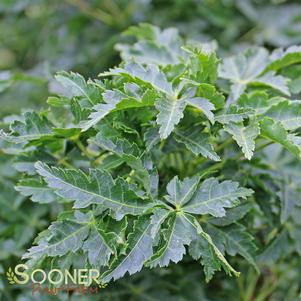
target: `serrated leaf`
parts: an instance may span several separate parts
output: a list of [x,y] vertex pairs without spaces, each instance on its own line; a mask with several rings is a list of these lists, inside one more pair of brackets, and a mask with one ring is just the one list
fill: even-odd
[[216,110],[224,107],[225,99],[225,97],[221,92],[217,91],[217,89],[214,85],[205,83],[201,83],[190,79],[184,78],[183,77],[183,81],[187,83],[197,87],[197,93],[198,97],[203,98],[210,101]]
[[154,91],[148,89],[145,91],[135,91],[140,88],[137,84],[127,83],[124,88],[126,93],[116,89],[112,90],[107,90],[102,93],[102,98],[104,102],[98,104],[92,107],[93,110],[87,118],[80,123],[81,128],[85,131],[94,126],[98,123],[106,116],[111,113],[119,110],[123,110],[142,107],[153,106],[154,100],[157,96]]
[[44,179],[47,183],[49,187],[53,188],[61,197],[76,201],[74,202],[74,208],[84,208],[92,204],[97,204],[101,206],[105,209],[111,209],[114,213],[115,218],[118,220],[122,219],[124,215],[129,214],[137,215],[142,213],[149,207],[150,203],[140,199],[135,192],[131,190],[128,184],[122,179],[113,180],[111,176],[108,172],[95,169],[91,169],[89,175],[84,174],[82,171],[78,170],[55,168],[56,167],[49,167],[45,164],[39,162],[35,164],[37,171]]
[[120,256],[113,262],[108,271],[105,272],[101,277],[102,281],[108,282],[112,279],[116,280],[124,276],[127,272],[131,275],[141,270],[145,261],[153,254],[152,248],[152,244],[153,240],[150,235],[151,228],[151,224],[149,220],[149,216],[141,216],[135,221],[133,232],[129,235],[127,248],[125,254]]
[[124,95],[120,93],[117,91],[108,90],[103,93],[103,97],[104,103],[96,104],[98,105],[93,106],[93,110],[94,110],[89,116],[87,121],[83,121],[80,123],[80,127],[85,131],[97,124],[97,123],[113,110],[114,110],[119,102],[123,99],[124,99]]
[[199,176],[195,176],[191,178],[186,178],[182,180],[184,181],[180,181],[176,175],[168,184],[166,188],[168,195],[164,197],[168,202],[175,205],[176,206],[182,206],[186,204],[192,197],[197,188],[200,178]]
[[220,158],[214,150],[212,145],[209,141],[210,136],[206,133],[202,132],[202,128],[196,127],[192,128],[190,127],[188,128],[180,128],[175,131],[175,136],[174,136],[177,142],[185,144],[186,147],[196,155],[201,155],[214,161],[218,161],[222,160]]
[[55,77],[55,79],[59,82],[66,88],[71,95],[72,97],[77,96],[82,96],[86,98],[90,104],[91,105],[96,104],[100,96],[100,92],[97,87],[91,84],[86,82],[85,80],[80,74],[72,72],[68,73],[69,72],[61,71],[63,72],[58,72]]
[[269,98],[268,100],[268,94],[265,92],[259,91],[255,91],[255,92],[248,94],[242,94],[238,100],[238,104],[243,107],[252,109],[253,110],[255,115],[260,115],[266,112],[273,103]]
[[219,76],[222,78],[229,79],[233,83],[231,87],[233,99],[236,100],[244,91],[247,85],[247,84],[251,82],[263,72],[269,62],[269,55],[266,49],[262,48],[248,48],[245,52],[233,57],[226,58],[219,67]]
[[266,49],[262,48],[257,48],[248,48],[245,52],[233,57],[226,58],[220,66],[219,73],[220,77],[228,79],[235,81],[243,80],[245,81],[249,81],[254,78],[261,74],[268,62],[268,53]]
[[264,137],[280,144],[292,153],[298,157],[300,157],[300,147],[288,133],[285,129],[280,122],[275,121],[269,118],[265,118],[260,122],[261,134]]
[[74,117],[74,122],[76,125],[80,123],[82,121],[87,119],[90,113],[90,109],[88,109],[84,107],[81,106],[78,100],[74,98],[74,99],[71,100],[70,104],[70,108],[72,113]]
[[23,258],[34,258],[39,257],[43,255],[53,256],[61,256],[66,254],[69,252],[75,252],[81,248],[83,244],[83,242],[87,237],[89,233],[90,229],[89,224],[85,222],[81,223],[73,221],[68,221],[64,220],[53,223],[49,228],[50,235],[47,240],[44,239],[40,241],[38,246],[32,246],[24,256],[23,254]]
[[296,101],[292,102],[291,102],[287,100],[279,103],[273,106],[267,111],[265,115],[271,118],[276,121],[280,121],[284,128],[288,130],[294,130],[300,127],[301,127],[301,102]]
[[214,248],[210,245],[206,239],[200,236],[196,240],[192,241],[192,242],[189,247],[189,252],[191,256],[192,256],[194,260],[198,260],[201,258],[200,262],[204,266],[204,270],[206,279],[206,282],[209,282],[212,278],[215,272],[221,270],[222,265],[220,261],[216,255],[214,251]]
[[190,64],[190,72],[189,76],[191,80],[204,83],[204,82],[208,82],[212,83],[216,81],[217,75],[218,60],[215,53],[216,45],[213,41],[212,43],[204,43],[191,46],[184,46],[183,49],[189,53]]
[[240,198],[244,199],[251,195],[253,190],[240,187],[237,182],[227,181],[229,180],[219,183],[215,178],[209,178],[204,181],[196,192],[192,198],[182,209],[186,212],[196,214],[208,214],[212,215],[216,217],[220,217],[224,216],[226,212],[224,208],[230,208],[235,206],[239,204],[239,200]]
[[290,95],[287,84],[288,84],[287,79],[282,76],[278,75],[271,71],[264,74],[262,74],[271,61],[268,53],[266,49],[262,48],[248,48],[245,52],[233,57],[228,58],[224,60],[219,69],[219,74],[221,78],[227,79],[232,82],[231,89],[231,99],[235,101],[246,90],[247,85],[252,84],[261,84],[272,88],[277,90],[286,95]]
[[285,77],[278,75],[277,75],[273,72],[269,72],[255,79],[251,82],[254,85],[261,84],[265,86],[270,87],[274,89],[279,91],[285,95],[290,96],[290,92],[288,86],[288,79],[285,78]]
[[211,225],[209,227],[210,231],[209,232],[212,237],[219,237],[220,241],[218,243],[223,245],[224,249],[229,255],[234,256],[238,254],[245,258],[249,263],[253,265],[255,269],[259,272],[259,270],[255,261],[255,253],[257,249],[256,245],[254,243],[254,238],[248,233],[243,225],[237,223],[226,227],[220,228],[215,227]]
[[118,156],[135,171],[147,190],[148,192],[150,189],[150,175],[146,168],[145,168],[143,163],[140,157],[138,146],[136,144],[132,144],[125,139],[111,137],[112,139],[104,132],[100,131],[96,136],[93,141],[100,147],[104,149],[112,152]]
[[174,96],[174,92],[172,86],[172,84],[167,81],[166,77],[163,72],[161,72],[158,66],[150,64],[145,69],[142,65],[135,62],[130,62],[125,64],[124,68],[118,68],[112,69],[108,72],[101,74],[102,76],[113,75],[122,75],[127,76],[135,82],[137,81],[138,84],[142,82],[151,85],[155,89],[162,93],[172,96]]
[[183,113],[186,106],[186,102],[182,99],[178,99],[170,97],[166,97],[164,98],[160,98],[156,101],[155,106],[156,108],[159,112],[156,119],[157,123],[160,127],[159,132],[161,139],[166,139],[174,129],[175,125],[177,125],[184,115]]
[[245,119],[253,114],[253,111],[248,108],[244,108],[238,107],[234,105],[229,106],[229,107],[218,114],[215,115],[215,121],[220,122],[218,123],[226,124],[232,122],[241,122]]
[[24,143],[40,139],[52,137],[52,125],[45,116],[37,114],[36,112],[26,112],[24,115],[24,121],[17,120],[12,123],[10,127],[12,133],[7,134],[0,130],[0,137],[9,142],[16,143]]
[[226,226],[231,224],[241,219],[250,211],[252,207],[251,203],[246,202],[242,204],[241,204],[238,206],[227,210],[226,216],[222,217],[215,218],[213,217],[209,219],[210,223],[219,226]]
[[251,123],[247,126],[242,125],[244,124],[233,123],[229,123],[224,126],[225,131],[232,135],[233,138],[242,149],[243,152],[246,158],[249,160],[252,158],[255,147],[255,138],[259,135],[260,131],[259,127],[257,122],[256,121]]
[[143,137],[144,139],[147,151],[149,151],[156,145],[160,142],[160,137],[158,128],[148,128],[145,132]]
[[118,44],[116,45],[116,49],[121,52],[121,57],[126,61],[133,59],[138,62],[147,64],[152,63],[160,65],[176,64],[180,62],[181,57],[186,54],[181,49],[181,42],[177,28],[168,28],[163,30],[153,25],[143,23],[136,26],[132,26],[124,33],[127,35],[133,35],[137,37],[138,41],[132,45]]
[[211,111],[215,110],[215,106],[207,99],[202,97],[194,97],[192,98],[188,98],[187,101],[188,104],[195,107],[203,112],[204,114],[210,121],[212,124],[214,121],[214,115]]
[[179,214],[171,213],[168,219],[167,224],[167,228],[162,230],[162,234],[164,240],[155,254],[150,258],[146,264],[147,266],[154,267],[159,265],[161,267],[168,266],[171,261],[176,263],[180,261],[183,257],[186,252],[184,245],[189,245],[191,241],[195,235],[195,231],[189,222],[188,223],[183,214]]
[[203,83],[202,83],[198,85],[198,95],[202,97],[207,99],[214,105],[215,109],[220,109],[224,107],[225,100],[225,96],[220,92],[217,89],[214,85]]
[[53,189],[48,187],[44,182],[38,179],[34,178],[26,178],[28,179],[23,179],[19,181],[17,186],[15,186],[15,189],[25,196],[30,196],[32,201],[34,202],[43,203],[50,203],[60,199],[60,197],[59,196],[55,194]]
[[83,244],[82,249],[88,253],[89,262],[94,266],[99,267],[108,265],[110,257],[114,252],[112,244],[114,240],[115,236],[111,233],[106,233],[98,226],[94,222],[91,226],[89,235]]
[[[238,276],[241,274],[235,270],[228,262],[222,253],[213,241],[210,235],[204,231],[196,219],[190,217],[189,220],[187,216],[187,221],[189,221],[195,229],[197,233],[196,237],[191,244],[189,250],[193,258],[196,259],[202,258],[201,262],[204,266],[205,273],[207,283],[211,279],[215,271],[220,270],[221,266],[227,274],[232,275]],[[204,247],[207,249],[202,249]]]
[[293,64],[299,63],[301,60],[301,47],[299,46],[292,46],[285,49],[281,48],[275,49],[272,53],[270,57],[271,61],[272,61],[267,68],[267,70],[278,70],[284,67],[286,67]]
[[166,220],[170,213],[170,211],[162,208],[155,208],[151,217],[151,222],[152,226],[151,231],[151,235],[154,240],[156,236],[160,235],[160,228],[163,222]]

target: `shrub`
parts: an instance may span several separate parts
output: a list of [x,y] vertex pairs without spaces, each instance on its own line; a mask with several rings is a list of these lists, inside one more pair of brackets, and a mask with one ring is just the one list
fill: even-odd
[[[29,212],[18,211],[34,226],[44,208],[51,208],[54,222],[35,239],[35,243],[23,257],[31,267],[73,267],[80,264],[102,270],[100,282],[107,283],[141,271],[143,281],[152,281],[153,277],[149,269],[157,268],[163,283],[166,276],[163,271],[177,268],[174,264],[183,260],[183,273],[190,274],[184,267],[191,266],[191,271],[203,266],[205,280],[215,282],[215,272],[222,270],[229,276],[244,277],[239,282],[241,300],[263,300],[281,286],[282,276],[295,261],[291,259],[292,255],[300,254],[299,215],[299,162],[301,150],[299,131],[301,124],[301,103],[293,97],[299,93],[298,80],[300,74],[301,48],[295,46],[270,52],[263,48],[249,48],[236,56],[218,59],[214,43],[200,44],[190,40],[184,42],[173,28],[162,30],[146,24],[130,28],[128,33],[136,36],[137,41],[133,44],[118,45],[123,61],[119,66],[100,74],[100,79],[86,80],[78,73],[58,72],[55,79],[64,89],[63,95],[56,95],[48,98],[49,109],[39,112],[29,111],[20,116],[10,118],[9,131],[1,131],[1,147],[6,156],[13,156],[15,169],[21,174],[16,190],[38,204]],[[174,292],[166,286],[163,291],[150,292],[151,297],[173,296]],[[221,276],[220,286],[230,283],[234,294],[233,281]],[[253,287],[246,291],[243,279],[253,279]],[[187,300],[197,300],[201,294],[191,297],[196,292],[185,292]],[[291,269],[290,276],[297,282],[296,269]],[[298,286],[292,288],[292,299],[297,296]],[[217,299],[222,292],[207,293]],[[137,300],[146,300],[142,295],[137,293]],[[139,279],[139,275],[124,279]],[[194,277],[192,287],[198,282]]]

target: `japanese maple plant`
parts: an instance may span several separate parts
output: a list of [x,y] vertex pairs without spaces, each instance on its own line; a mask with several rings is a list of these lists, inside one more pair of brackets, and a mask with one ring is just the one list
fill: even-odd
[[79,255],[86,267],[98,268],[101,272],[100,282],[107,283],[144,269],[163,268],[183,260],[194,260],[203,268],[206,281],[211,281],[216,271],[222,270],[230,276],[238,277],[247,264],[257,273],[261,274],[264,263],[277,261],[280,257],[301,253],[299,225],[300,209],[297,196],[301,179],[296,175],[301,154],[301,102],[296,100],[299,92],[297,80],[300,75],[301,49],[297,46],[270,52],[263,48],[249,48],[232,57],[218,58],[216,44],[182,40],[175,29],[160,30],[145,23],[127,30],[127,34],[137,38],[132,44],[117,44],[123,60],[120,65],[100,74],[97,79],[84,79],[80,74],[62,71],[55,74],[60,93],[50,96],[47,101],[49,108],[38,112],[28,110],[21,116],[11,117],[9,127],[1,131],[1,149],[14,157],[14,165],[20,177],[15,189],[41,207],[48,203],[56,204],[60,209],[56,219],[34,240],[33,245],[23,257],[32,266],[63,265],[70,268]]

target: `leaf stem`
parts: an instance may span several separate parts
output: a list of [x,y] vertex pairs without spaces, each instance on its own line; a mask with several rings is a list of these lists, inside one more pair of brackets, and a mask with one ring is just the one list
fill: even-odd
[[60,159],[56,159],[58,160],[58,164],[61,165],[62,165],[68,168],[73,169],[74,169],[74,166],[70,164],[70,163],[66,161],[66,158],[62,158]]
[[261,150],[270,145],[274,143],[274,141],[269,141],[259,146],[256,150],[257,151]]
[[83,144],[79,139],[77,139],[73,141],[75,142],[75,143],[80,150],[87,158],[92,159],[93,157],[87,150],[85,146]]

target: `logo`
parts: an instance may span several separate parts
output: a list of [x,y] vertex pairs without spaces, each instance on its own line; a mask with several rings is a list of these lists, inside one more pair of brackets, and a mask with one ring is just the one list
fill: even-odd
[[24,264],[19,264],[15,266],[14,271],[11,267],[7,270],[6,275],[9,283],[12,284],[24,285],[31,283],[33,295],[38,292],[42,294],[48,294],[55,295],[61,292],[72,291],[76,291],[81,294],[94,293],[98,293],[100,289],[106,288],[107,284],[102,282],[99,279],[100,274],[98,269],[74,269],[71,271],[66,269],[62,270],[56,268],[47,271],[40,269],[29,270],[28,266]]
[[18,279],[16,278],[14,273],[11,268],[10,266],[7,272],[6,271],[7,278],[10,284],[14,284],[18,283]]

